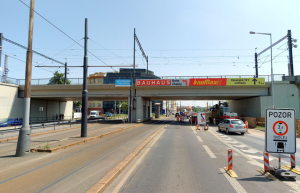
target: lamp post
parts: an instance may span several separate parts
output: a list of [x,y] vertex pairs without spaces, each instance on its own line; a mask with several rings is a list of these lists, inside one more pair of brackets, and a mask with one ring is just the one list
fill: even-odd
[[250,31],[250,34],[254,34],[269,35],[270,37],[270,46],[271,50],[270,48],[271,52],[271,85],[272,89],[271,87],[272,102],[272,107],[275,108],[274,101],[274,85],[273,81],[274,83],[273,71],[272,56],[272,37],[271,33],[261,33]]

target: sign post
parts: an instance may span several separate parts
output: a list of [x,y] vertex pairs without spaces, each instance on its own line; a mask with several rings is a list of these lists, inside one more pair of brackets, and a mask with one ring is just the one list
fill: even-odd
[[197,112],[197,122],[199,125],[204,127],[205,130],[206,122],[206,115],[205,117],[206,112]]
[[[278,154],[279,164],[278,169],[274,169],[275,174],[279,175],[282,177],[286,177],[284,172],[282,172],[281,165],[281,153],[290,154],[294,154],[296,151],[296,126],[295,109],[288,109],[266,108],[266,119],[265,124],[266,122],[265,141],[265,151],[269,153],[273,153]],[[293,177],[290,174],[289,177]]]

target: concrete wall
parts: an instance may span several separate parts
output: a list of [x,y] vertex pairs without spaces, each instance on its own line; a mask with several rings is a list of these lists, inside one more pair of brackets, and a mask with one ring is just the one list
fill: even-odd
[[[233,112],[237,112],[239,116],[243,114],[247,117],[265,117],[265,112],[266,108],[271,108],[272,106],[272,97],[270,96],[259,96],[261,97],[257,97],[239,100],[231,101],[230,103],[231,111]],[[291,84],[287,82],[275,82],[274,85],[274,103],[277,109],[278,108],[291,108],[296,110],[296,118],[300,118],[299,110],[299,91],[298,87],[294,84]]]
[[250,117],[260,117],[261,115],[260,98],[261,97],[256,97],[247,99],[240,100],[230,101],[230,108],[231,112],[235,112],[238,113],[238,116],[245,115],[243,116]]
[[[3,119],[11,117],[23,117],[23,98],[18,98],[18,86],[0,83],[0,119]],[[50,101],[34,99],[31,99],[31,105],[30,110],[31,114],[30,117],[33,118],[46,118],[46,113],[48,118],[55,118],[56,114],[59,114],[59,102],[57,101]],[[64,116],[69,118],[72,116],[73,106],[73,101],[69,101],[67,102],[60,102],[60,114],[64,114]],[[40,114],[39,107],[43,107],[43,110]],[[47,113],[46,111],[47,108]]]
[[18,97],[18,86],[14,85],[4,84],[5,83],[0,83],[0,119],[4,119],[10,117],[22,117],[23,115],[23,99],[19,98]]

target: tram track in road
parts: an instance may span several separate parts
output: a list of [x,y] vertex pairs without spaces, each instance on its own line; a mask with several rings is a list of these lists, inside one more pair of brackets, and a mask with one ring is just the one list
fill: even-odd
[[[149,125],[153,126],[154,125],[156,126],[153,132],[160,128],[167,121],[159,121],[150,124],[141,126],[126,132],[122,134],[118,134],[118,135],[104,141],[95,144],[91,146],[80,150],[68,155],[52,161],[46,164],[39,166],[27,171],[0,182],[0,186],[4,185],[8,183],[13,183],[13,181],[26,176],[34,176],[33,172],[34,173],[41,173],[37,170],[44,170],[49,167],[55,167],[55,165],[59,165],[60,162],[64,162],[63,160],[69,160],[65,162],[70,162],[70,158],[74,157],[74,158],[82,156],[87,156],[87,154],[92,154],[91,152],[96,150],[100,145],[108,144],[114,141],[121,141],[121,138],[130,135],[129,139],[116,146],[112,147],[107,151],[102,153],[90,160],[81,165],[77,165],[68,170],[65,175],[57,177],[58,180],[51,181],[37,192],[44,192],[50,189],[57,184],[87,167],[101,159],[109,155],[119,149],[125,146],[132,141],[141,137],[146,134],[149,130]],[[144,130],[141,134],[141,129]],[[130,136],[134,136],[133,138]]]
[[[31,142],[32,146],[37,147],[44,144],[48,141],[51,143],[52,142],[56,142],[67,139],[67,138],[72,137],[79,134],[79,128],[73,128],[75,129],[63,130],[57,130],[60,132],[52,133],[46,133],[41,135],[35,136],[32,137],[32,141]],[[11,152],[14,151],[15,151],[16,147],[15,148],[17,140],[16,138],[16,140],[12,140],[7,142],[1,143],[0,144],[1,149],[0,152],[0,156],[6,155]],[[111,125],[102,124],[99,124],[95,125],[90,125],[88,128],[89,132],[92,132],[98,130],[104,129],[110,126]],[[61,135],[66,136],[63,138],[59,137],[61,138],[58,140],[57,140],[57,136],[63,136]],[[50,137],[48,136],[51,135]],[[55,140],[57,141],[53,141],[54,140]]]

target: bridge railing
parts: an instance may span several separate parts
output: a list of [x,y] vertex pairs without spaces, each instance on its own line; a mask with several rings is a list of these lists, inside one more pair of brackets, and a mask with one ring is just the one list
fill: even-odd
[[[214,76],[163,76],[158,78],[165,79],[181,79],[200,78],[252,78],[255,76],[251,75],[218,75]],[[25,85],[25,79],[22,79],[8,78],[5,80],[1,77],[0,83],[5,83],[17,85]],[[31,85],[53,85],[48,82],[50,82],[50,78],[43,78],[41,79],[32,79],[31,81]],[[83,83],[83,78],[68,78],[68,82],[69,81],[71,85],[82,85]],[[283,78],[282,77],[286,75],[284,74],[274,74],[274,81],[282,81]],[[266,83],[267,82],[271,82],[271,75],[260,75],[257,77],[261,78],[265,78]]]

